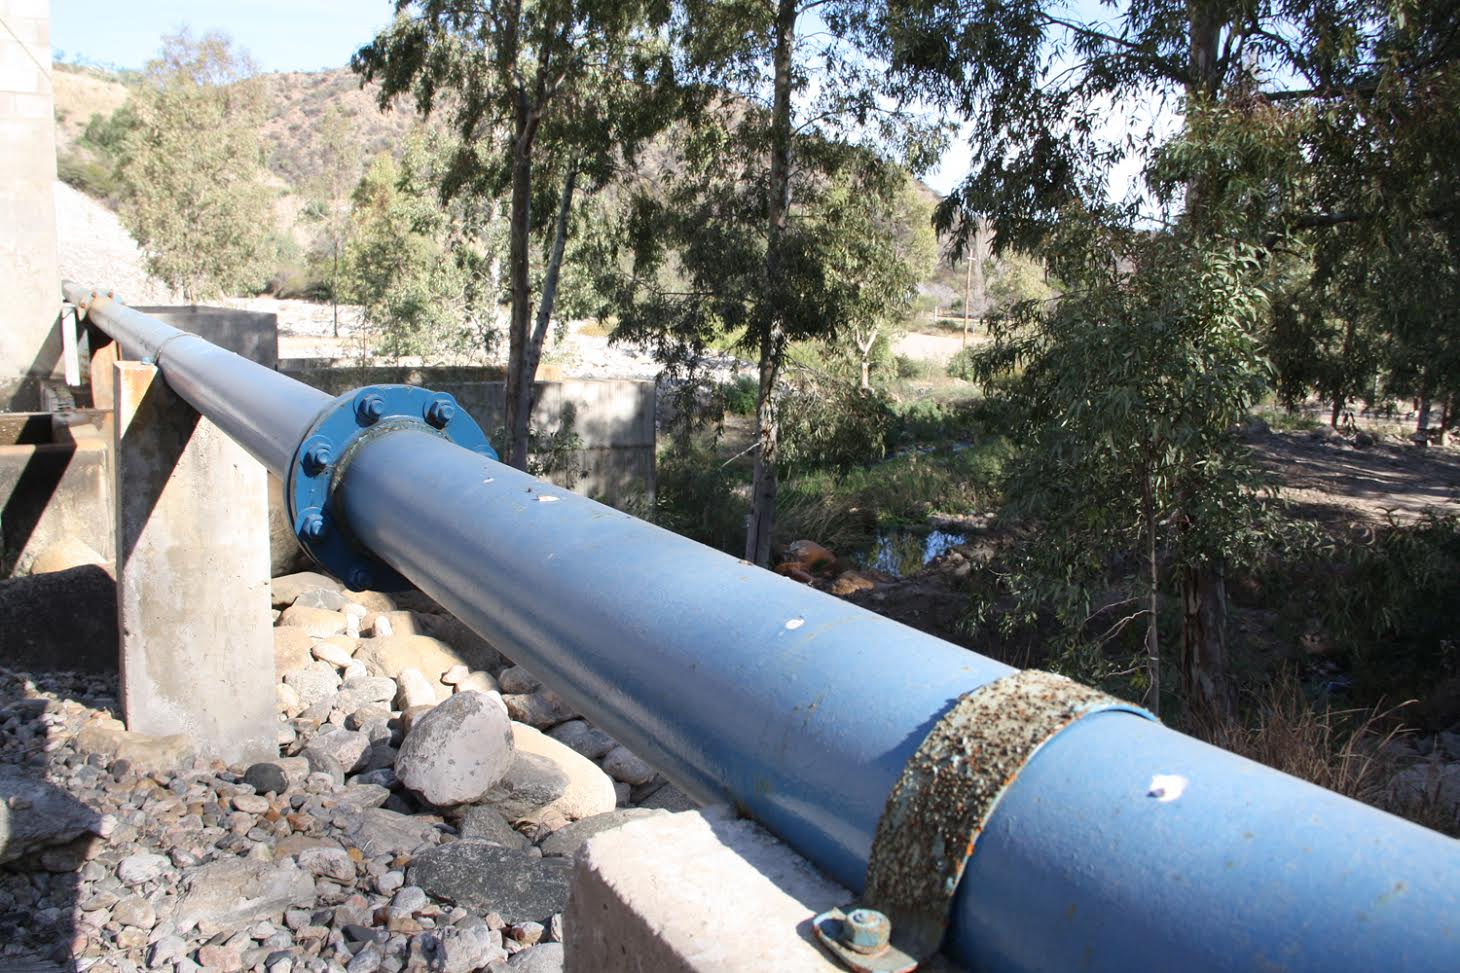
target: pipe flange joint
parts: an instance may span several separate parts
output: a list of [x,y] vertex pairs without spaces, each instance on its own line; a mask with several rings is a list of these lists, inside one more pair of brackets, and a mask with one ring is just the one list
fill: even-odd
[[495,460],[498,456],[481,428],[449,394],[409,385],[372,385],[339,395],[317,415],[291,461],[285,492],[291,527],[302,548],[323,568],[355,590],[399,591],[410,584],[396,571],[365,548],[352,535],[331,500],[355,450],[373,438],[404,429],[426,432]]

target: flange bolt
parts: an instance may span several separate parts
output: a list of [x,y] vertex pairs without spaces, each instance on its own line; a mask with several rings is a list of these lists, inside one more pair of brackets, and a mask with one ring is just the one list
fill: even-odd
[[385,414],[385,403],[383,397],[375,393],[371,393],[362,397],[357,401],[355,410],[358,419],[364,424],[369,425],[375,423]]
[[304,455],[304,464],[307,472],[311,475],[316,475],[324,471],[329,466],[333,459],[332,450],[328,444],[318,443],[309,448]]
[[864,954],[874,954],[886,949],[890,940],[890,921],[884,914],[876,910],[864,908],[856,908],[848,913],[842,923],[841,937],[844,944],[854,951]]
[[424,417],[428,424],[437,429],[444,428],[456,415],[456,405],[448,398],[438,398],[429,403],[424,413]]
[[312,513],[307,515],[302,519],[300,531],[308,540],[319,540],[325,533],[325,523],[321,514],[317,513]]

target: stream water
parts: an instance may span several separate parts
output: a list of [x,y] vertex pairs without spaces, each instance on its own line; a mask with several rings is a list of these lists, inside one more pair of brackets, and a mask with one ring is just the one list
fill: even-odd
[[928,531],[907,529],[878,532],[873,550],[860,558],[862,566],[897,577],[914,574],[943,552],[966,541],[966,535],[936,529]]

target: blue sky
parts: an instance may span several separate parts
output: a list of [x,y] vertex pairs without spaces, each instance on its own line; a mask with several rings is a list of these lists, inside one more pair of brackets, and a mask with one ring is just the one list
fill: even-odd
[[377,29],[390,21],[395,6],[390,0],[138,0],[51,0],[52,49],[69,60],[81,60],[127,68],[139,68],[159,51],[161,36],[186,23],[197,34],[216,28],[230,34],[252,56],[263,71],[301,71],[344,66],[355,50],[373,37]]

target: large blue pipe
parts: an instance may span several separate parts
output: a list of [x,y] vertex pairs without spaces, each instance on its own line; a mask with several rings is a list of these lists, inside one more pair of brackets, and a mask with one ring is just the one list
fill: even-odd
[[[376,435],[356,448],[335,489],[336,512],[366,546],[565,697],[572,705],[701,799],[729,801],[752,815],[838,880],[859,890],[885,798],[926,733],[960,695],[1013,671],[994,661],[877,616],[525,475],[421,430]],[[982,836],[957,893],[950,943],[953,956],[978,971],[1444,971],[1460,971],[1460,843],[1127,714],[1109,711],[1084,718],[1040,750],[1004,796]],[[223,370],[210,394],[247,413],[261,376],[236,386]],[[1152,796],[1154,775],[1180,776],[1187,786],[1175,800]],[[165,348],[159,364],[169,382],[193,343]],[[264,395],[302,397],[292,380],[275,374]],[[292,419],[276,430],[285,454],[298,447]]]

